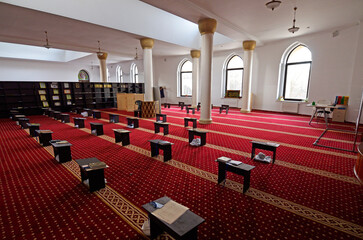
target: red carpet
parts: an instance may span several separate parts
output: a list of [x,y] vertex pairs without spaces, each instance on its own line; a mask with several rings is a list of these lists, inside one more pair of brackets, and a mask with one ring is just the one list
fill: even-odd
[[1,145],[0,164],[1,194],[0,201],[1,209],[0,218],[2,239],[83,239],[87,238],[96,239],[142,239],[142,237],[99,199],[88,191],[72,174],[54,160],[52,156],[24,131],[12,121],[0,119],[0,137]]
[[[72,155],[74,159],[95,156],[110,166],[106,171],[107,184],[139,208],[146,202],[166,195],[187,206],[207,221],[199,227],[199,239],[249,239],[256,238],[263,239],[272,238],[301,239],[311,238],[330,239],[350,239],[363,237],[361,209],[363,192],[361,187],[354,181],[352,170],[355,161],[354,154],[337,151],[330,153],[324,148],[317,148],[307,143],[310,138],[278,133],[272,133],[264,130],[270,130],[277,126],[266,124],[263,130],[246,130],[242,128],[249,122],[239,121],[232,124],[241,126],[231,128],[228,124],[238,113],[216,115],[226,119],[219,119],[223,124],[212,124],[205,127],[208,129],[207,146],[198,148],[190,147],[186,141],[187,136],[182,117],[187,115],[173,108],[167,112],[170,124],[170,135],[165,136],[153,134],[153,122],[140,118],[140,129],[133,129],[130,135],[132,147],[122,147],[113,143],[113,129],[124,128],[125,118],[120,116],[121,124],[112,124],[99,120],[88,118],[85,125],[89,129],[89,122],[103,122],[105,135],[111,138],[93,136],[86,132],[43,116],[31,117],[31,122],[41,123],[41,128],[54,130],[53,139],[65,139],[72,143]],[[217,164],[213,160],[224,155],[256,166],[252,173],[250,190],[244,195],[240,194],[239,185],[234,182],[243,183],[243,178],[234,174],[228,174],[227,188],[216,185]],[[251,150],[250,137],[274,141],[275,137],[283,145],[279,146],[276,165],[258,163],[248,159]],[[149,157],[150,144],[146,140],[160,138],[173,142],[173,161],[165,163]],[[280,125],[287,119],[290,125],[294,125],[296,120],[298,126],[302,126],[300,120],[305,117],[282,115]],[[294,132],[284,128],[283,132],[295,133],[301,131],[301,128],[291,126]],[[259,116],[259,122],[272,114],[259,113],[253,114]],[[314,136],[313,131],[305,131],[304,134]],[[261,126],[249,125],[255,128],[261,128]],[[103,114],[104,119],[109,115]]]

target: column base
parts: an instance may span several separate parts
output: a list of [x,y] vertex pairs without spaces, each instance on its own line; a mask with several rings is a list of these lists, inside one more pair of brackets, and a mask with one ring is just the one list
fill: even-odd
[[197,105],[193,105],[190,107],[194,108],[197,108]]
[[250,113],[252,111],[245,109],[241,109],[240,112],[243,113]]
[[199,124],[211,124],[212,123],[212,119],[199,119]]

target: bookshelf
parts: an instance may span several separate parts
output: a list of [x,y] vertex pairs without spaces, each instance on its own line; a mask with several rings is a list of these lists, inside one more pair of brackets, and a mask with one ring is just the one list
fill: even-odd
[[123,86],[119,83],[92,83],[70,82],[0,82],[0,118],[8,117],[9,111],[14,108],[21,109],[26,115],[41,114],[42,108],[47,107],[60,111],[69,111],[75,107],[88,108],[94,109],[97,108],[117,107],[117,93],[126,87],[128,91],[143,91],[143,84],[138,84],[138,86],[131,84],[127,84],[127,86]]

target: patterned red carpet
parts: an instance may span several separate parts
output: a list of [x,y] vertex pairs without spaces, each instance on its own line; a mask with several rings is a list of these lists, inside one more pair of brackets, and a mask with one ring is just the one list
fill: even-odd
[[[66,234],[72,234],[68,238],[81,238],[92,235],[77,230],[79,211],[90,218],[103,219],[93,224],[84,222],[107,238],[133,239],[139,231],[146,215],[141,206],[145,203],[163,196],[167,196],[186,206],[206,220],[199,228],[199,239],[348,239],[363,238],[363,220],[362,216],[363,196],[363,188],[354,177],[353,171],[356,155],[352,153],[313,146],[312,144],[324,129],[324,124],[313,122],[312,127],[308,125],[309,117],[261,112],[254,112],[250,114],[241,114],[235,110],[230,110],[229,115],[213,110],[213,124],[197,126],[208,130],[206,146],[197,148],[189,145],[187,131],[183,124],[183,117],[192,115],[173,106],[171,109],[161,109],[167,116],[170,124],[169,135],[154,134],[153,119],[140,119],[140,128],[131,130],[131,145],[124,147],[114,143],[113,128],[126,128],[126,117],[132,114],[112,109],[103,110],[102,119],[87,118],[85,122],[86,129],[75,129],[72,124],[65,124],[44,116],[30,116],[31,122],[41,124],[41,129],[54,130],[53,139],[63,139],[72,143],[72,159],[96,157],[110,166],[106,171],[107,189],[96,194],[89,194],[76,175],[79,170],[74,167],[74,161],[66,164],[58,164],[52,160],[50,155],[13,122],[1,121],[2,138],[11,142],[1,144],[3,155],[1,161],[1,185],[4,193],[2,201],[20,204],[1,214],[2,222],[12,221],[1,230],[7,237],[18,238],[7,229],[18,227],[33,234],[31,238],[40,238],[45,236],[26,227],[29,221],[42,225],[42,220],[34,220],[33,215],[38,212],[27,208],[42,203],[48,211],[38,215],[51,219],[55,218],[49,228],[50,236],[58,236],[63,217],[73,224]],[[242,194],[243,177],[230,173],[225,187],[217,185],[217,165],[214,160],[221,156],[227,156],[245,163],[256,166],[251,175],[251,186],[247,194]],[[261,163],[250,160],[251,144],[252,140],[277,142],[281,144],[277,151],[277,159],[274,165]],[[173,160],[166,163],[162,162],[162,157],[151,158],[149,139],[162,139],[173,142]],[[8,175],[17,176],[21,170],[28,169],[30,164],[32,170],[41,174],[29,174],[27,183],[38,186],[37,191],[27,186],[27,192],[23,192],[24,183],[18,181],[11,184],[14,189],[6,190]],[[323,139],[336,146],[351,146],[352,135],[332,132]],[[99,137],[91,135],[89,122],[104,122],[104,135]],[[108,122],[108,112],[120,113],[120,123],[115,124]],[[60,216],[67,205],[73,206],[71,198],[80,199],[66,217]],[[55,202],[64,202],[61,208],[56,204],[52,204],[53,208],[48,208],[49,201],[39,196],[39,191]],[[11,150],[23,158],[30,158],[28,165],[17,166],[16,155]],[[67,199],[54,193],[56,188],[54,184],[61,185],[61,191],[67,192]],[[92,201],[96,207],[84,210],[81,203]],[[339,123],[338,128],[348,128],[353,125]],[[112,234],[104,230],[101,224],[108,226]],[[42,152],[46,157],[41,158],[37,152]],[[118,224],[109,222],[118,218]],[[109,216],[106,220],[98,215]],[[19,219],[18,214],[26,215]],[[22,201],[24,198],[34,200]],[[93,234],[98,238],[102,235]]]

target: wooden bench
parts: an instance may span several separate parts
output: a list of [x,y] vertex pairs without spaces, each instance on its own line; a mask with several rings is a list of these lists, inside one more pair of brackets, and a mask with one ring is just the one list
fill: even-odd
[[193,128],[197,128],[197,118],[190,118],[186,117],[185,119],[184,117],[184,126],[187,127],[189,122],[192,122],[193,124]]
[[159,133],[160,132],[160,128],[163,128],[164,135],[170,134],[169,133],[169,123],[163,122],[154,122],[155,133]]
[[151,145],[151,157],[155,157],[155,156],[159,155],[159,149],[163,150],[164,154],[164,162],[165,162],[172,159],[172,151],[171,146],[174,144],[167,141],[164,141],[159,139],[155,139],[153,140],[149,140],[149,141]]
[[273,152],[273,164],[275,161],[276,156],[276,152],[277,146],[278,148],[280,144],[275,143],[265,142],[251,141],[252,145],[251,161],[254,158],[255,154],[255,149],[261,149],[271,151]]
[[156,121],[160,121],[160,118],[162,118],[162,122],[166,122],[167,120],[167,115],[166,114],[162,114],[156,113]]
[[204,131],[196,129],[188,129],[189,133],[189,142],[190,144],[193,140],[195,135],[196,136],[200,136],[201,140],[201,145],[199,146],[204,146],[206,143],[206,137],[207,131]]

